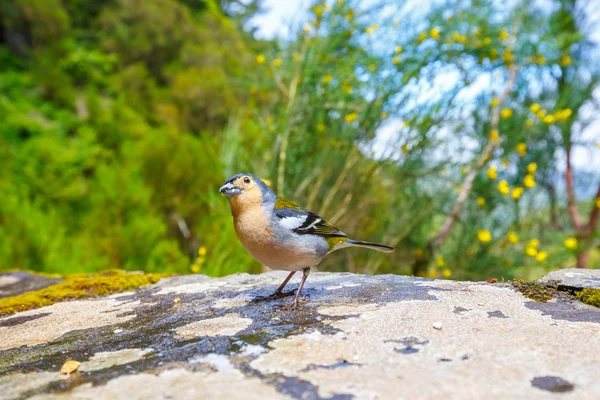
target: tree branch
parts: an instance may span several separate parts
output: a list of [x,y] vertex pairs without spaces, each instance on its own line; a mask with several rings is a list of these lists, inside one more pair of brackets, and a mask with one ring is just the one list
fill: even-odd
[[566,188],[566,194],[567,200],[568,210],[572,223],[574,227],[577,231],[581,231],[585,229],[581,221],[581,217],[578,209],[575,195],[574,190],[574,181],[572,168],[571,155],[571,146],[570,139],[568,139],[568,142],[565,147],[566,153],[566,170],[565,174]]
[[[499,145],[501,141],[496,141],[490,140],[481,154],[473,166],[467,174],[463,183],[456,202],[451,212],[446,219],[438,234],[430,243],[430,247],[433,249],[440,247],[444,242],[457,221],[472,190],[474,180],[478,172],[485,164],[491,155],[495,148]],[[500,118],[500,107],[504,102],[505,99],[512,90],[515,83],[518,71],[518,67],[511,65],[509,72],[509,78],[505,87],[498,100],[498,103],[492,107],[491,126],[491,130],[497,130]]]
[[592,235],[596,228],[600,217],[600,207],[598,207],[597,202],[600,201],[600,184],[593,200],[592,210],[588,221],[587,226],[588,235]]

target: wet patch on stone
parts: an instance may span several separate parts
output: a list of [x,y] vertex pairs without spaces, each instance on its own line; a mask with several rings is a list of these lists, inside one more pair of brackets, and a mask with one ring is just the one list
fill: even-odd
[[65,279],[59,278],[49,278],[44,276],[32,274],[22,271],[6,273],[0,274],[0,278],[9,284],[7,284],[0,286],[0,298],[11,297],[24,293],[39,290],[54,285],[63,281]]
[[600,323],[600,309],[574,301],[565,299],[556,296],[555,301],[545,303],[530,301],[525,302],[525,306],[530,309],[542,311],[542,315],[548,315],[557,320],[563,320],[575,322],[585,322]]
[[268,374],[264,374],[257,370],[251,367],[249,363],[243,363],[239,365],[240,370],[247,376],[257,377],[262,381],[274,386],[278,392],[296,399],[307,400],[350,400],[355,397],[351,394],[335,394],[330,397],[323,397],[319,395],[317,386],[305,380],[293,377],[288,377],[278,373]]
[[458,314],[460,314],[464,312],[470,311],[471,310],[463,307],[457,306],[455,306],[453,312],[453,313]]
[[422,347],[431,342],[428,340],[420,340],[418,337],[411,336],[398,340],[385,340],[384,343],[399,343],[405,346],[402,348],[394,348],[395,352],[403,354],[413,354],[419,352]]
[[488,318],[509,318],[509,317],[499,310],[496,310],[492,311],[488,311],[487,314],[488,314]]
[[48,316],[51,313],[39,313],[39,314],[24,316],[20,316],[4,318],[0,319],[0,327],[10,327],[18,325],[27,322],[31,321]]
[[542,377],[536,377],[531,381],[531,385],[539,389],[551,392],[558,393],[567,392],[572,391],[575,387],[575,385],[559,377],[555,376],[544,376]]
[[342,367],[355,366],[360,366],[363,364],[353,363],[346,360],[342,360],[330,365],[322,365],[310,364],[306,367],[303,369],[299,371],[302,372],[306,372],[319,369],[334,369]]

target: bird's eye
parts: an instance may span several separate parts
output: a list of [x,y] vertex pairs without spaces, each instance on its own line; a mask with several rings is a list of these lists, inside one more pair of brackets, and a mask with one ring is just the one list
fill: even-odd
[[244,182],[247,184],[249,184],[251,180],[250,179],[249,177],[244,177]]

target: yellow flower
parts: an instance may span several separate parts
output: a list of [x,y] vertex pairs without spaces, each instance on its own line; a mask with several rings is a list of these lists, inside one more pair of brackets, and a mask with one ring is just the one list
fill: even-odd
[[515,244],[518,243],[519,239],[517,234],[515,232],[511,231],[512,232],[508,232],[507,236],[507,240],[511,243]]
[[440,29],[439,27],[435,27],[430,30],[430,36],[434,39],[436,40],[439,39],[440,35]]
[[530,174],[527,174],[524,178],[523,183],[525,187],[530,189],[535,187],[536,184],[534,176]]
[[538,255],[538,250],[534,247],[530,246],[526,246],[525,251],[527,256],[532,257],[536,257],[537,253]]
[[515,200],[519,200],[522,195],[524,191],[525,190],[521,187],[517,187],[513,189],[512,188],[511,197]]
[[445,261],[443,257],[442,256],[438,256],[436,260],[436,263],[437,267],[441,268],[442,267],[445,265]]
[[200,265],[204,264],[205,260],[206,259],[202,256],[198,256],[196,260],[196,264]]
[[535,61],[537,65],[541,65],[545,64],[545,59],[541,54],[537,54],[535,58]]
[[358,116],[356,112],[351,112],[353,113],[347,114],[344,118],[344,119],[346,123],[350,123],[356,120]]
[[487,243],[491,241],[492,240],[492,236],[489,230],[479,230],[477,233],[477,237],[479,241],[483,243]]
[[365,32],[370,35],[371,34],[378,29],[378,24],[374,24],[367,28],[366,28]]
[[503,41],[509,38],[509,34],[506,28],[502,28],[499,34],[499,39]]
[[487,171],[487,175],[489,179],[493,180],[497,179],[497,168],[493,166],[491,167],[489,167]]
[[321,5],[316,5],[312,7],[312,11],[314,12],[315,16],[319,17],[322,16],[323,12],[323,6]]
[[477,205],[481,208],[483,208],[484,207],[486,202],[485,198],[481,197],[478,197],[476,201],[477,201]]
[[423,42],[426,39],[427,35],[424,31],[423,33],[419,34],[418,39],[417,39],[419,44]]
[[551,123],[555,122],[555,117],[552,115],[548,115],[544,117],[543,121],[547,124],[553,124]]
[[500,181],[497,187],[498,190],[502,195],[506,195],[510,193],[510,189],[506,180],[501,180],[503,181]]
[[201,256],[205,256],[207,254],[207,250],[205,246],[200,246],[198,250],[198,255]]
[[200,272],[200,266],[199,266],[195,264],[193,264],[190,268],[190,271],[191,269],[192,273],[197,274]]
[[514,56],[509,49],[506,49],[504,53],[503,54],[503,59],[507,64],[511,64],[514,59]]
[[276,68],[280,67],[282,62],[281,61],[280,59],[274,59],[272,63],[275,68],[276,66]]
[[341,146],[341,142],[340,141],[336,139],[332,139],[331,141],[331,145],[335,148],[339,148]]
[[321,123],[317,124],[317,132],[322,133],[324,132],[326,128],[325,124]]
[[513,110],[509,108],[504,108],[501,112],[501,117],[505,119],[508,118],[510,118],[513,114]]
[[409,149],[407,144],[403,144],[401,147],[402,152],[406,154],[407,152],[408,154]]
[[566,120],[569,119],[572,114],[572,110],[567,108],[567,109],[562,110],[557,113],[558,115],[557,119],[558,118],[562,120]]
[[561,63],[563,66],[567,66],[571,64],[571,57],[568,55],[563,55],[561,59]]
[[457,32],[454,32],[453,35],[453,40],[459,43],[463,43],[466,39],[466,37]]
[[525,156],[527,151],[527,147],[526,143],[518,143],[516,147],[516,149],[518,153],[521,157]]
[[395,54],[401,54],[403,51],[403,47],[399,45],[400,46],[396,46],[395,52],[397,53]]
[[433,279],[437,277],[437,269],[435,268],[429,268],[427,274],[428,277]]
[[396,65],[400,63],[400,57],[396,56],[394,56],[392,60],[394,65]]
[[545,251],[539,251],[537,255],[536,256],[536,260],[541,263],[545,262],[545,261],[547,257],[547,252]]
[[527,170],[530,174],[534,174],[536,172],[537,168],[537,164],[534,162],[533,162],[529,164],[528,163]]
[[443,268],[442,275],[444,278],[448,278],[452,275],[452,271],[449,269],[445,268],[444,270]]
[[342,86],[342,90],[347,94],[348,94],[352,93],[353,89],[351,85],[347,83],[344,83]]
[[483,39],[482,44],[485,46],[487,46],[491,44],[492,43],[492,39],[488,37],[487,37]]
[[539,247],[540,243],[539,239],[535,238],[533,238],[528,242],[527,246],[532,247],[537,249]]
[[322,82],[325,84],[329,84],[332,81],[333,77],[332,75],[326,75],[322,78]]
[[530,107],[530,111],[534,113],[538,112],[541,108],[539,104],[537,103],[533,103]]
[[543,119],[546,115],[546,110],[542,109],[541,109],[537,111],[536,114],[539,119]]
[[264,55],[261,54],[256,57],[256,62],[259,64],[263,64],[265,62],[266,58]]
[[531,119],[527,119],[525,125],[527,128],[531,128],[534,124],[534,121]]
[[409,126],[409,122],[405,120],[403,122],[403,127],[407,127]]
[[493,97],[491,101],[491,105],[493,106],[497,106],[499,103],[499,99],[495,97]]
[[570,238],[566,238],[564,242],[565,247],[572,250],[576,249],[578,246],[578,241],[577,239],[573,237],[568,237]]
[[496,142],[500,140],[500,138],[499,133],[497,129],[493,129],[490,131],[489,138],[492,142]]
[[380,116],[381,116],[382,119],[386,119],[388,117],[388,113],[386,112],[381,112]]

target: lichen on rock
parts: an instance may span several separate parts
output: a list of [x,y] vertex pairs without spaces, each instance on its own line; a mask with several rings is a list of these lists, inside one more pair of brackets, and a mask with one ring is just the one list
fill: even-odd
[[101,273],[91,274],[78,274],[67,276],[63,282],[36,291],[24,293],[19,295],[0,299],[0,317],[14,313],[51,305],[61,301],[101,296],[133,290],[139,287],[149,285],[157,282],[167,275],[157,274],[129,273],[120,270],[109,270]]

